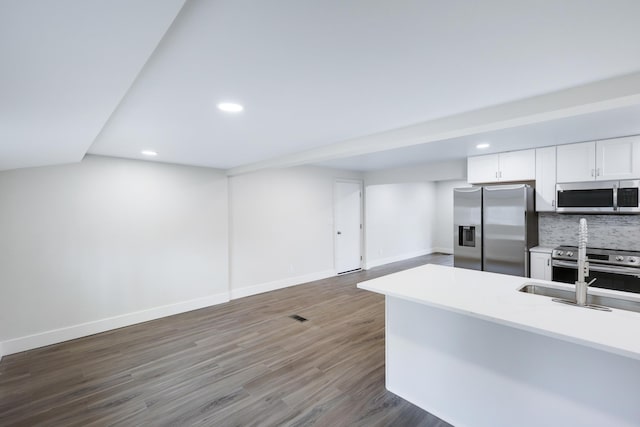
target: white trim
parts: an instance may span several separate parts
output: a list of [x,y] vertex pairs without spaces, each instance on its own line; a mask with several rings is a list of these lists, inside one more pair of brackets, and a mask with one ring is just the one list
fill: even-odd
[[448,254],[452,255],[453,253],[453,248],[451,247],[434,247],[432,252],[436,252]]
[[325,271],[299,276],[286,278],[251,286],[239,288],[240,289],[231,289],[230,294],[231,299],[236,299],[258,294],[288,287],[302,284],[313,281],[335,276],[336,274],[334,270],[325,270]]
[[204,297],[125,314],[39,333],[8,340],[0,343],[0,351],[7,355],[83,337],[156,319],[190,311],[227,302],[229,301],[229,294],[225,292]]
[[425,249],[385,258],[375,259],[371,261],[368,261],[365,269],[367,270],[375,267],[395,262],[401,261],[420,256],[427,255],[437,251],[433,248]]

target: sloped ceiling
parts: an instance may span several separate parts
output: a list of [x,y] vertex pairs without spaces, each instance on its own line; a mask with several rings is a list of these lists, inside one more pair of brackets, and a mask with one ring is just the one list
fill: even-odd
[[[297,162],[318,162],[353,155],[343,148],[357,138],[359,155],[384,149],[377,135],[397,129],[640,72],[640,25],[640,2],[633,0],[560,1],[462,0],[439,1],[327,0],[313,2],[294,0],[188,0],[169,28],[182,2],[132,1],[95,1],[37,2],[29,0],[2,3],[2,7],[18,10],[6,22],[31,19],[34,9],[20,4],[36,4],[42,25],[2,27],[2,52],[7,50],[19,69],[0,83],[12,92],[11,102],[0,98],[0,108],[14,114],[2,117],[0,156],[13,155],[13,162],[0,163],[1,168],[79,160],[82,150],[95,154],[142,159],[141,149],[157,150],[156,161],[215,167],[239,172],[288,163],[280,160],[299,154]],[[246,110],[233,116],[216,110],[217,102],[234,101],[243,104]],[[64,14],[64,32],[47,19],[63,4],[74,10]],[[418,132],[405,146],[423,143]],[[6,43],[6,38],[21,35],[15,44]],[[466,156],[465,150],[454,150],[451,155]],[[429,149],[420,155],[430,158]]]
[[129,88],[184,4],[184,0],[1,0],[0,8],[0,170],[80,161]]

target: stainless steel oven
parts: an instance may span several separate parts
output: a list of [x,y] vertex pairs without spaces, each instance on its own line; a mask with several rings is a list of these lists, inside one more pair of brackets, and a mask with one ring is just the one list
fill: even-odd
[[[596,280],[591,286],[621,291],[640,293],[640,252],[624,251],[605,249],[587,248],[587,257],[589,264],[589,275],[587,281]],[[562,246],[554,249],[552,253],[552,280],[573,284],[577,279],[577,247]]]
[[561,213],[640,213],[640,180],[626,180],[622,181],[597,181],[576,183],[556,184],[557,195],[556,212]]

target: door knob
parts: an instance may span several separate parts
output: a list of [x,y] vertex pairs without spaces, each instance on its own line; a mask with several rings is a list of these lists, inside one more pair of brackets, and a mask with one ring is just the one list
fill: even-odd
[[342,234],[341,231],[337,231],[337,234],[340,235]]

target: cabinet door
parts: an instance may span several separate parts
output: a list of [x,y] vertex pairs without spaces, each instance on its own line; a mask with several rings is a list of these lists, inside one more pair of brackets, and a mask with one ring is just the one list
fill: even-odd
[[494,154],[492,155],[469,157],[467,160],[467,179],[469,183],[477,183],[496,182],[498,181],[499,159],[499,154]]
[[536,157],[535,161],[536,169],[536,211],[541,212],[546,212],[555,211],[555,203],[556,193],[555,189],[556,183],[556,146],[536,149]]
[[532,279],[551,280],[551,254],[543,253],[531,252],[530,255],[530,276]]
[[544,254],[546,259],[545,265],[544,280],[552,281],[552,261],[551,254]]
[[526,150],[502,153],[499,154],[499,181],[512,181],[535,180],[535,150]]
[[595,141],[582,143],[557,146],[557,183],[588,181],[593,181],[595,178],[596,167],[595,156]]
[[601,141],[596,141],[596,180],[602,180],[635,179],[640,177],[640,137],[635,136]]

